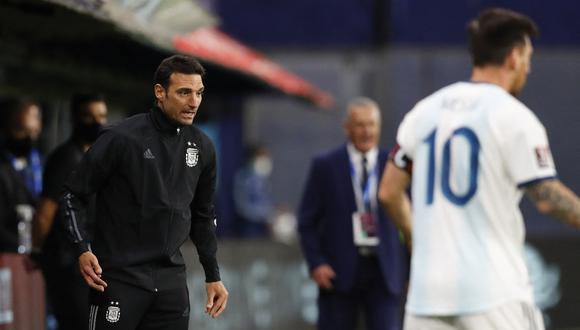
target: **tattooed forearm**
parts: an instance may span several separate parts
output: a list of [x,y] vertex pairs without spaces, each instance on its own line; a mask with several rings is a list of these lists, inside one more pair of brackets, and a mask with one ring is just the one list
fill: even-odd
[[577,195],[569,189],[558,180],[547,180],[531,186],[526,189],[527,196],[533,201],[540,212],[554,217],[575,227],[580,228],[580,201]]

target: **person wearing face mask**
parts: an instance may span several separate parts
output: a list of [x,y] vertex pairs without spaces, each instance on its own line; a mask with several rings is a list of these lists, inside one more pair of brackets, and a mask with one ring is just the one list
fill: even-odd
[[378,105],[373,100],[366,98],[356,98],[349,103],[344,128],[348,142],[318,157],[313,160],[305,187],[298,215],[298,228],[302,249],[308,265],[311,277],[319,287],[318,305],[319,309],[318,330],[353,330],[357,328],[359,314],[364,316],[367,330],[393,330],[401,328],[402,302],[404,297],[408,275],[408,251],[400,238],[397,228],[389,221],[377,199],[377,189],[381,174],[387,160],[387,152],[378,148],[380,132],[381,115]]
[[269,152],[264,146],[254,146],[249,148],[249,158],[247,164],[237,172],[234,181],[234,200],[237,214],[241,218],[239,232],[242,237],[262,237],[267,236],[269,230],[268,225],[273,216],[274,211],[273,202],[271,197],[270,176],[272,169],[272,163]]
[[[32,251],[31,234],[31,227],[37,199],[42,187],[42,170],[40,154],[35,145],[42,128],[40,107],[33,101],[15,98],[1,100],[0,107],[3,121],[0,148],[0,268],[3,274],[0,284],[0,291],[3,297],[11,297],[8,307],[9,315],[2,322],[20,329],[40,329],[44,327],[44,311],[45,307],[43,291],[44,287],[42,275],[30,257]],[[12,280],[6,282],[7,274]]]
[[[44,184],[38,208],[34,229],[34,244],[42,249],[42,266],[47,286],[47,292],[48,300],[51,305],[60,330],[85,328],[89,317],[87,309],[89,291],[83,279],[80,275],[73,249],[66,236],[64,221],[58,211],[58,202],[64,181],[96,139],[102,127],[107,121],[107,107],[104,96],[98,93],[75,93],[71,99],[70,106],[70,112],[72,124],[72,133],[70,138],[58,147],[48,157],[44,174]],[[88,214],[93,215],[94,200],[91,200]]]
[[[2,194],[0,210],[0,220],[2,224],[0,228],[0,250],[27,254],[31,252],[30,231],[21,234],[27,237],[26,242],[18,242],[24,240],[19,236],[17,228],[23,213],[32,214],[42,187],[42,166],[40,154],[35,145],[41,130],[41,121],[40,108],[35,102],[21,99],[6,99],[1,102],[1,109],[7,112],[3,126],[2,143],[0,154],[0,174],[2,178],[2,183],[0,187]],[[15,209],[17,205],[26,205],[29,211],[22,211],[18,213]]]

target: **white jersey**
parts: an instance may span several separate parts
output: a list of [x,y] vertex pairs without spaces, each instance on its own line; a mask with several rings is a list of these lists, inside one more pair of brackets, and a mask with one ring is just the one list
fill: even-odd
[[556,173],[544,127],[528,108],[501,88],[493,84],[460,82],[446,87],[421,101],[405,117],[399,128],[397,139],[401,152],[413,161],[412,186],[413,218],[413,248],[410,289],[407,306],[408,312],[419,315],[454,315],[486,310],[503,303],[514,300],[533,303],[532,291],[525,262],[523,249],[525,230],[519,206],[522,195],[521,187],[534,181],[554,177]]

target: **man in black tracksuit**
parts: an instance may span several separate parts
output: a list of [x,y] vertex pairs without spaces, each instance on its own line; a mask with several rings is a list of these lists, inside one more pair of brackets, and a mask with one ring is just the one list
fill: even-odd
[[[58,325],[58,330],[78,330],[86,327],[88,317],[89,289],[80,275],[76,253],[67,239],[67,234],[62,216],[63,212],[58,212],[58,203],[63,185],[67,177],[80,162],[85,152],[97,138],[99,132],[107,120],[107,106],[103,95],[99,93],[75,93],[71,99],[71,115],[73,130],[71,137],[52,152],[46,160],[43,176],[43,188],[35,215],[34,232],[36,246],[41,248],[41,256],[40,260],[46,284],[47,299]],[[90,198],[88,210],[89,214],[89,230],[94,218],[94,198]]]
[[[189,315],[189,302],[184,261],[179,249],[189,235],[195,244],[205,273],[208,298],[205,312],[216,318],[226,307],[228,293],[220,280],[219,270],[216,258],[215,215],[213,203],[216,175],[216,157],[214,148],[208,137],[192,124],[202,98],[204,68],[194,59],[186,56],[176,55],[162,61],[155,74],[154,89],[157,104],[149,113],[134,116],[104,131],[66,182],[62,203],[69,232],[78,250],[81,274],[92,289],[89,322],[89,329],[102,329],[145,330],[156,329],[187,330]],[[95,192],[97,197],[93,241],[88,243],[83,227],[86,211],[86,200]]]

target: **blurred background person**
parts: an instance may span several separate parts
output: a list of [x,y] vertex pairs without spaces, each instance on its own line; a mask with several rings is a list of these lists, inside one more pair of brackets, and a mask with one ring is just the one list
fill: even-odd
[[[1,101],[0,108],[7,113],[2,129],[1,157],[4,182],[2,188],[6,194],[2,200],[3,208],[3,215],[1,220],[4,224],[1,243],[4,251],[17,252],[23,254],[29,254],[32,249],[32,223],[28,216],[29,213],[33,215],[37,200],[42,188],[42,163],[40,153],[35,146],[42,129],[41,114],[38,104],[29,100],[12,98]],[[26,212],[26,223],[19,224],[22,220],[16,212],[15,207],[20,204],[29,206],[30,210]]]
[[[99,93],[77,93],[72,96],[70,103],[70,114],[73,130],[69,139],[58,147],[48,156],[43,177],[43,187],[34,228],[36,246],[41,247],[42,253],[42,266],[47,286],[48,301],[56,318],[60,330],[72,330],[86,328],[88,317],[88,298],[89,290],[80,274],[74,249],[67,238],[64,221],[61,213],[57,212],[58,206],[58,201],[65,179],[80,161],[84,153],[96,139],[102,127],[107,121],[107,107],[104,96]],[[94,196],[89,204],[88,217],[90,221],[88,225],[89,233],[94,213]]]
[[38,198],[42,189],[42,162],[40,153],[37,147],[37,143],[42,129],[42,122],[40,106],[34,101],[25,99],[14,98],[3,101],[2,107],[4,111],[7,111],[6,119],[3,126],[3,149],[4,155],[11,164],[13,168],[23,180],[29,192],[35,200]]
[[40,272],[30,257],[32,250],[32,222],[38,197],[42,187],[42,169],[40,153],[35,146],[42,129],[40,106],[34,101],[16,98],[9,98],[0,102],[0,108],[5,116],[2,127],[2,140],[0,150],[0,249],[2,264],[10,269],[12,281],[9,288],[2,288],[9,291],[14,313],[14,324],[18,325],[19,329],[44,329],[44,285]]
[[269,225],[274,215],[274,209],[270,177],[272,170],[272,161],[270,153],[266,147],[262,145],[255,145],[247,148],[245,165],[236,174],[234,180],[234,199],[236,212],[240,219],[239,224],[239,234],[243,237],[265,237],[269,236]]
[[293,246],[297,245],[298,238],[297,229],[297,220],[296,215],[292,209],[287,205],[282,204],[278,207],[272,220],[270,226],[271,236],[272,240],[288,245]]
[[373,100],[366,98],[355,98],[348,106],[344,129],[349,142],[313,159],[302,199],[298,218],[301,246],[313,279],[320,288],[318,300],[319,313],[318,328],[324,330],[356,330],[358,314],[363,313],[367,330],[401,329],[402,303],[406,288],[408,269],[407,252],[396,228],[386,217],[377,200],[377,186],[387,159],[387,152],[378,148],[381,119],[379,107]]

